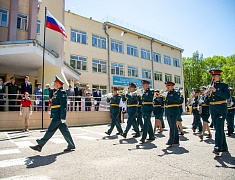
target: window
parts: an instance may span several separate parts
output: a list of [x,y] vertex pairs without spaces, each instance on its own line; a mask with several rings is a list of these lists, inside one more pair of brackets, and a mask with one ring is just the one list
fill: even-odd
[[165,81],[172,81],[172,75],[170,74],[165,74]]
[[124,65],[122,64],[115,63],[111,63],[111,74],[120,75],[124,76]]
[[155,80],[160,81],[162,81],[162,73],[160,72],[156,72],[154,73],[155,79]]
[[37,34],[40,34],[40,24],[41,22],[38,18],[37,23]]
[[26,32],[27,28],[27,19],[28,19],[26,15],[20,14],[18,14],[17,21],[17,28],[21,30],[25,30]]
[[133,66],[128,66],[128,76],[137,77],[138,77],[138,68]]
[[150,51],[145,49],[141,48],[141,58],[145,59],[150,60]]
[[97,60],[93,59],[92,62],[92,66],[93,72],[104,73],[106,73],[106,62],[101,60]]
[[111,50],[116,52],[123,53],[123,43],[115,40],[111,40]]
[[168,56],[164,56],[164,63],[170,65],[171,65],[171,58]]
[[175,83],[180,84],[181,84],[180,76],[174,76]]
[[87,70],[87,59],[86,57],[82,57],[78,56],[70,55],[70,67],[71,65],[74,69],[79,70]]
[[153,53],[153,61],[156,62],[161,63],[161,54],[154,52]]
[[0,26],[5,26],[6,28],[7,24],[7,17],[8,13],[7,10],[0,9]]
[[138,57],[138,50],[136,46],[128,45],[127,46],[127,54],[130,55]]
[[92,34],[92,46],[97,47],[104,49],[106,49],[106,38]]
[[85,32],[73,29],[71,29],[71,41],[76,42],[83,44],[87,44],[87,33]]
[[100,91],[101,89],[101,94],[103,95],[107,94],[107,87],[106,86],[98,85],[92,85],[92,92],[94,92],[98,86]]
[[180,63],[178,59],[174,58],[173,59],[173,66],[178,67],[180,67]]
[[151,79],[151,70],[143,69],[142,70],[142,78]]

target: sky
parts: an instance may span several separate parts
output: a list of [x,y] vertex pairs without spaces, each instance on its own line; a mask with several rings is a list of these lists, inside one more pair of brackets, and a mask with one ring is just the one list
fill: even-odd
[[202,53],[204,58],[216,55],[223,56],[229,56],[235,54],[235,0],[120,0],[116,1],[112,0],[65,0],[65,9],[77,14],[103,22],[107,16],[123,21],[126,24],[133,25],[140,28],[158,35],[167,42],[171,42],[172,44],[176,44],[184,49],[183,57],[192,57],[192,54],[198,50],[201,55]]

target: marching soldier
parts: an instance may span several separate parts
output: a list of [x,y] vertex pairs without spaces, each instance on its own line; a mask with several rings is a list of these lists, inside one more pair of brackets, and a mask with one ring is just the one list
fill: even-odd
[[193,121],[193,125],[192,129],[194,133],[198,127],[199,129],[200,134],[202,131],[202,125],[200,117],[199,106],[199,94],[200,90],[198,89],[194,89],[194,99],[192,103],[192,107],[193,117],[194,118]]
[[155,133],[157,128],[159,129],[159,133],[162,133],[162,127],[163,129],[162,125],[163,127],[162,123],[163,119],[164,103],[163,98],[164,97],[160,96],[160,92],[157,88],[157,90],[155,90],[154,107],[154,108],[153,112],[155,116],[155,120],[154,133]]
[[224,152],[228,151],[228,148],[224,131],[224,123],[227,113],[227,102],[226,100],[230,98],[230,93],[228,88],[228,84],[227,84],[220,82],[220,79],[222,70],[216,69],[214,69],[209,71],[212,77],[213,83],[210,87],[209,90],[209,97],[210,107],[211,117],[215,127],[215,144],[214,149],[212,152],[217,155],[219,155],[219,152]]
[[[183,108],[182,105],[184,101],[184,98],[182,94],[180,94],[179,109],[179,116],[176,123],[178,128],[179,128],[180,134],[180,135],[184,135],[182,124],[182,120],[181,116],[183,112]],[[180,88],[178,92],[180,93],[180,90],[183,88]]]
[[46,143],[53,135],[56,131],[58,129],[59,129],[64,137],[68,144],[68,147],[63,151],[67,152],[75,150],[75,146],[68,128],[66,124],[67,101],[67,97],[66,93],[63,89],[63,85],[64,83],[57,75],[56,78],[55,82],[54,80],[54,85],[55,89],[57,89],[53,94],[51,105],[51,116],[52,120],[48,129],[46,133],[43,138],[39,139],[36,140],[38,144],[39,145],[34,146],[30,146],[31,149],[41,152],[42,148]]
[[140,126],[141,129],[141,133],[143,130],[143,122],[142,118],[143,118],[141,107],[142,107],[142,99],[141,95],[136,96],[138,97],[138,101],[137,112],[137,123],[138,129]]
[[170,129],[168,142],[165,144],[171,146],[174,144],[179,144],[179,138],[178,129],[176,124],[177,118],[178,120],[179,114],[180,94],[175,91],[174,88],[175,83],[171,82],[165,82],[165,83],[167,90],[167,96],[165,93],[165,111]]
[[119,108],[119,104],[121,100],[121,96],[119,96],[117,92],[119,88],[115,87],[113,89],[113,96],[111,98],[107,98],[107,102],[111,103],[110,104],[110,112],[112,120],[110,128],[107,132],[104,132],[108,135],[110,135],[112,132],[114,128],[115,125],[117,129],[119,135],[122,135],[123,134],[123,130],[122,130],[119,118],[120,109]]
[[202,94],[200,99],[199,102],[201,105],[202,110],[201,117],[203,121],[203,129],[201,135],[199,135],[199,137],[202,141],[203,139],[203,137],[206,130],[208,131],[208,136],[205,138],[212,138],[212,135],[210,131],[209,122],[209,115],[210,117],[209,108],[209,103],[208,96],[206,94],[206,89],[207,89],[204,85],[202,88]]
[[129,86],[130,93],[128,94],[123,95],[122,100],[127,102],[127,110],[128,116],[127,125],[125,130],[123,134],[123,137],[126,138],[128,132],[131,127],[131,125],[133,126],[134,130],[136,133],[134,137],[140,137],[140,133],[139,129],[137,125],[136,117],[137,113],[138,99],[138,97],[136,93],[134,93],[134,91],[136,87],[136,85],[132,83],[130,83]]
[[149,139],[147,140],[155,140],[153,129],[151,121],[151,116],[153,109],[153,103],[154,91],[149,89],[148,85],[149,87],[150,82],[145,80],[142,80],[142,84],[144,91],[144,92],[142,96],[142,112],[144,120],[144,125],[143,132],[142,136],[141,143],[145,143],[145,142],[147,135],[148,133],[149,135]]
[[229,99],[227,101],[227,105],[228,111],[226,119],[227,123],[227,127],[228,131],[227,135],[228,137],[232,135],[230,134],[233,134],[234,130],[234,120],[235,104],[235,98],[233,97],[232,96],[233,89],[230,87],[229,86],[230,94],[231,94]]

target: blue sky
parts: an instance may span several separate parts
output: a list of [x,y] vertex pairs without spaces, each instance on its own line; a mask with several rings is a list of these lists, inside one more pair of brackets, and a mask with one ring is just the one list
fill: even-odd
[[120,0],[116,1],[110,0],[65,0],[65,9],[75,13],[86,17],[90,17],[101,22],[104,17],[110,16],[159,35],[181,44],[184,50],[183,57],[191,57],[193,53],[197,50],[205,56],[203,57],[209,57],[215,55],[229,56],[235,53],[235,0]]

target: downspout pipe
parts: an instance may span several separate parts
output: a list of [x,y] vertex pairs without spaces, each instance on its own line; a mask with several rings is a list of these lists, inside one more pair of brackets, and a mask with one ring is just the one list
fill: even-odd
[[154,40],[152,37],[151,44],[151,52],[149,53],[151,53],[152,67],[152,87],[154,90],[154,80],[155,82],[154,73],[154,68],[153,55],[153,46]]
[[110,78],[111,80],[110,73],[110,68],[111,70],[110,65],[110,42],[109,33],[108,35],[107,30],[106,23],[103,24],[103,28],[105,32],[105,33],[107,36],[107,48],[108,52],[107,50],[108,55],[107,53],[108,57],[108,93],[112,92],[111,91],[111,87]]

